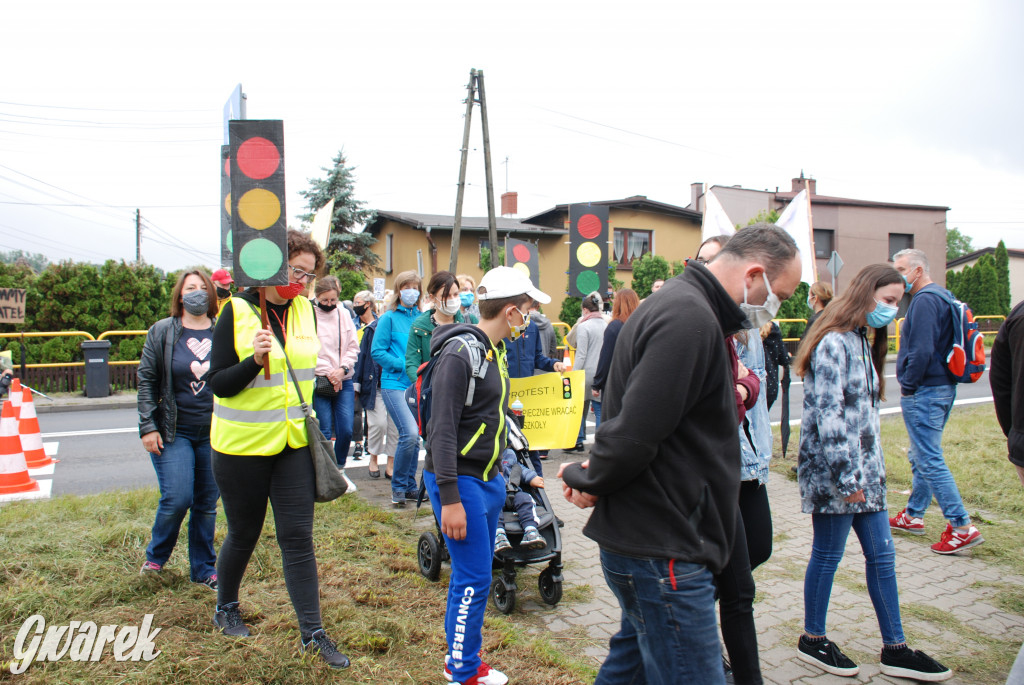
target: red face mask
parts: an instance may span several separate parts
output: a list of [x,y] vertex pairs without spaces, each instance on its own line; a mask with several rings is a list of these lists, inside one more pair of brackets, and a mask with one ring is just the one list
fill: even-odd
[[278,295],[283,298],[290,300],[300,295],[305,289],[305,284],[297,282],[291,282],[286,286],[276,286],[275,288]]

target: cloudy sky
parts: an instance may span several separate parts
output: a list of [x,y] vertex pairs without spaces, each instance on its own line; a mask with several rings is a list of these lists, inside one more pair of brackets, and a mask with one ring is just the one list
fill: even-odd
[[[5,9],[0,54],[0,249],[45,253],[53,260],[134,259],[136,207],[142,209],[144,259],[168,270],[195,263],[217,264],[219,149],[223,136],[222,107],[238,82],[248,94],[248,118],[281,118],[285,123],[288,213],[292,218],[306,210],[298,193],[342,147],[357,172],[357,195],[371,208],[453,214],[468,70],[484,70],[497,193],[518,190],[521,217],[560,203],[620,198],[638,194],[666,203],[688,205],[691,182],[785,190],[800,171],[818,180],[818,193],[854,198],[949,206],[948,225],[960,227],[981,248],[1005,238],[1010,247],[1024,248],[1024,40],[1024,2],[836,1],[588,2],[281,2],[77,2],[36,0]],[[466,215],[486,214],[479,116],[475,116]]]

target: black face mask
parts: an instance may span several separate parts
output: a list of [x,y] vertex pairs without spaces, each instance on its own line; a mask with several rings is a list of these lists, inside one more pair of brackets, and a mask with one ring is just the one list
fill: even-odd
[[353,306],[353,311],[357,316],[361,316],[365,313],[368,307],[365,303],[360,305]]
[[326,305],[316,301],[317,306],[324,312],[332,312],[337,308],[337,304]]
[[216,288],[216,292],[219,299],[225,299],[231,297],[231,290],[217,286]]

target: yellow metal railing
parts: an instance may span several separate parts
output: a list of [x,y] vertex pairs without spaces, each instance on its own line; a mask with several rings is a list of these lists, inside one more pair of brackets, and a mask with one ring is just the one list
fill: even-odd
[[106,331],[100,334],[97,338],[97,340],[102,340],[112,336],[125,336],[144,335],[148,334],[148,330],[112,330],[110,331]]
[[[779,324],[786,323],[803,323],[806,330],[807,319],[797,318],[791,319],[774,319],[775,323]],[[801,338],[783,338],[783,342],[798,342]]]
[[82,337],[88,340],[95,340],[94,336],[88,332],[80,331],[62,331],[60,332],[35,332],[13,333],[0,333],[0,338],[29,338],[52,337]]
[[[147,330],[115,330],[103,332],[97,338],[85,331],[65,331],[10,333],[0,333],[0,338],[16,339],[29,338],[80,337],[89,340],[102,340],[115,335],[126,336],[149,334]],[[67,362],[63,363],[38,363],[26,364],[25,368],[83,367],[85,362]],[[131,360],[127,361],[110,361],[109,364],[122,366],[139,365],[139,360]]]
[[[570,363],[574,365],[575,357],[575,348],[571,347],[567,344],[557,345],[556,349],[563,351],[562,358],[558,360],[561,362],[567,352],[570,359]],[[561,337],[563,341],[571,329],[569,325],[563,322],[552,322],[552,326],[557,330],[564,328],[564,333],[561,333]]]

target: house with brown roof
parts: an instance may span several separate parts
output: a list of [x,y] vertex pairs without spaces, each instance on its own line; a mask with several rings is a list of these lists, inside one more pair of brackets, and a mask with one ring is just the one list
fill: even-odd
[[[832,281],[825,266],[834,249],[840,256],[845,265],[836,282],[840,291],[864,265],[891,261],[893,254],[905,248],[916,248],[924,251],[929,258],[932,279],[941,284],[945,284],[946,218],[949,207],[853,199],[816,194],[816,179],[807,178],[801,173],[800,177],[792,179],[791,191],[763,191],[733,186],[711,186],[713,191],[732,221],[742,226],[761,211],[777,210],[781,213],[800,191],[808,188],[811,204],[814,249],[819,280]],[[691,184],[691,209],[703,212],[704,183]]]
[[[619,200],[595,201],[591,204],[609,206],[609,256],[617,261],[617,278],[629,285],[632,279],[632,262],[648,252],[662,256],[670,262],[683,260],[694,255],[700,243],[701,213],[689,209],[651,200],[643,196],[634,196]],[[448,269],[454,216],[378,210],[375,219],[364,229],[379,240],[372,248],[380,258],[380,264],[388,277],[406,270],[417,270],[426,280],[438,271]],[[499,240],[510,237],[531,242],[539,246],[539,288],[552,296],[552,303],[544,308],[548,315],[557,320],[562,301],[566,296],[569,259],[568,232],[568,204],[560,204],[545,211],[520,219],[503,216],[496,220]],[[458,270],[479,280],[484,273],[479,267],[481,248],[489,247],[487,217],[462,217]]]
[[[1011,308],[1020,302],[1024,300],[1024,250],[1014,249],[1007,249],[1008,259],[1011,302]],[[974,266],[983,255],[995,253],[995,248],[988,247],[967,254],[947,262],[946,267],[947,271],[961,272],[965,268]]]

